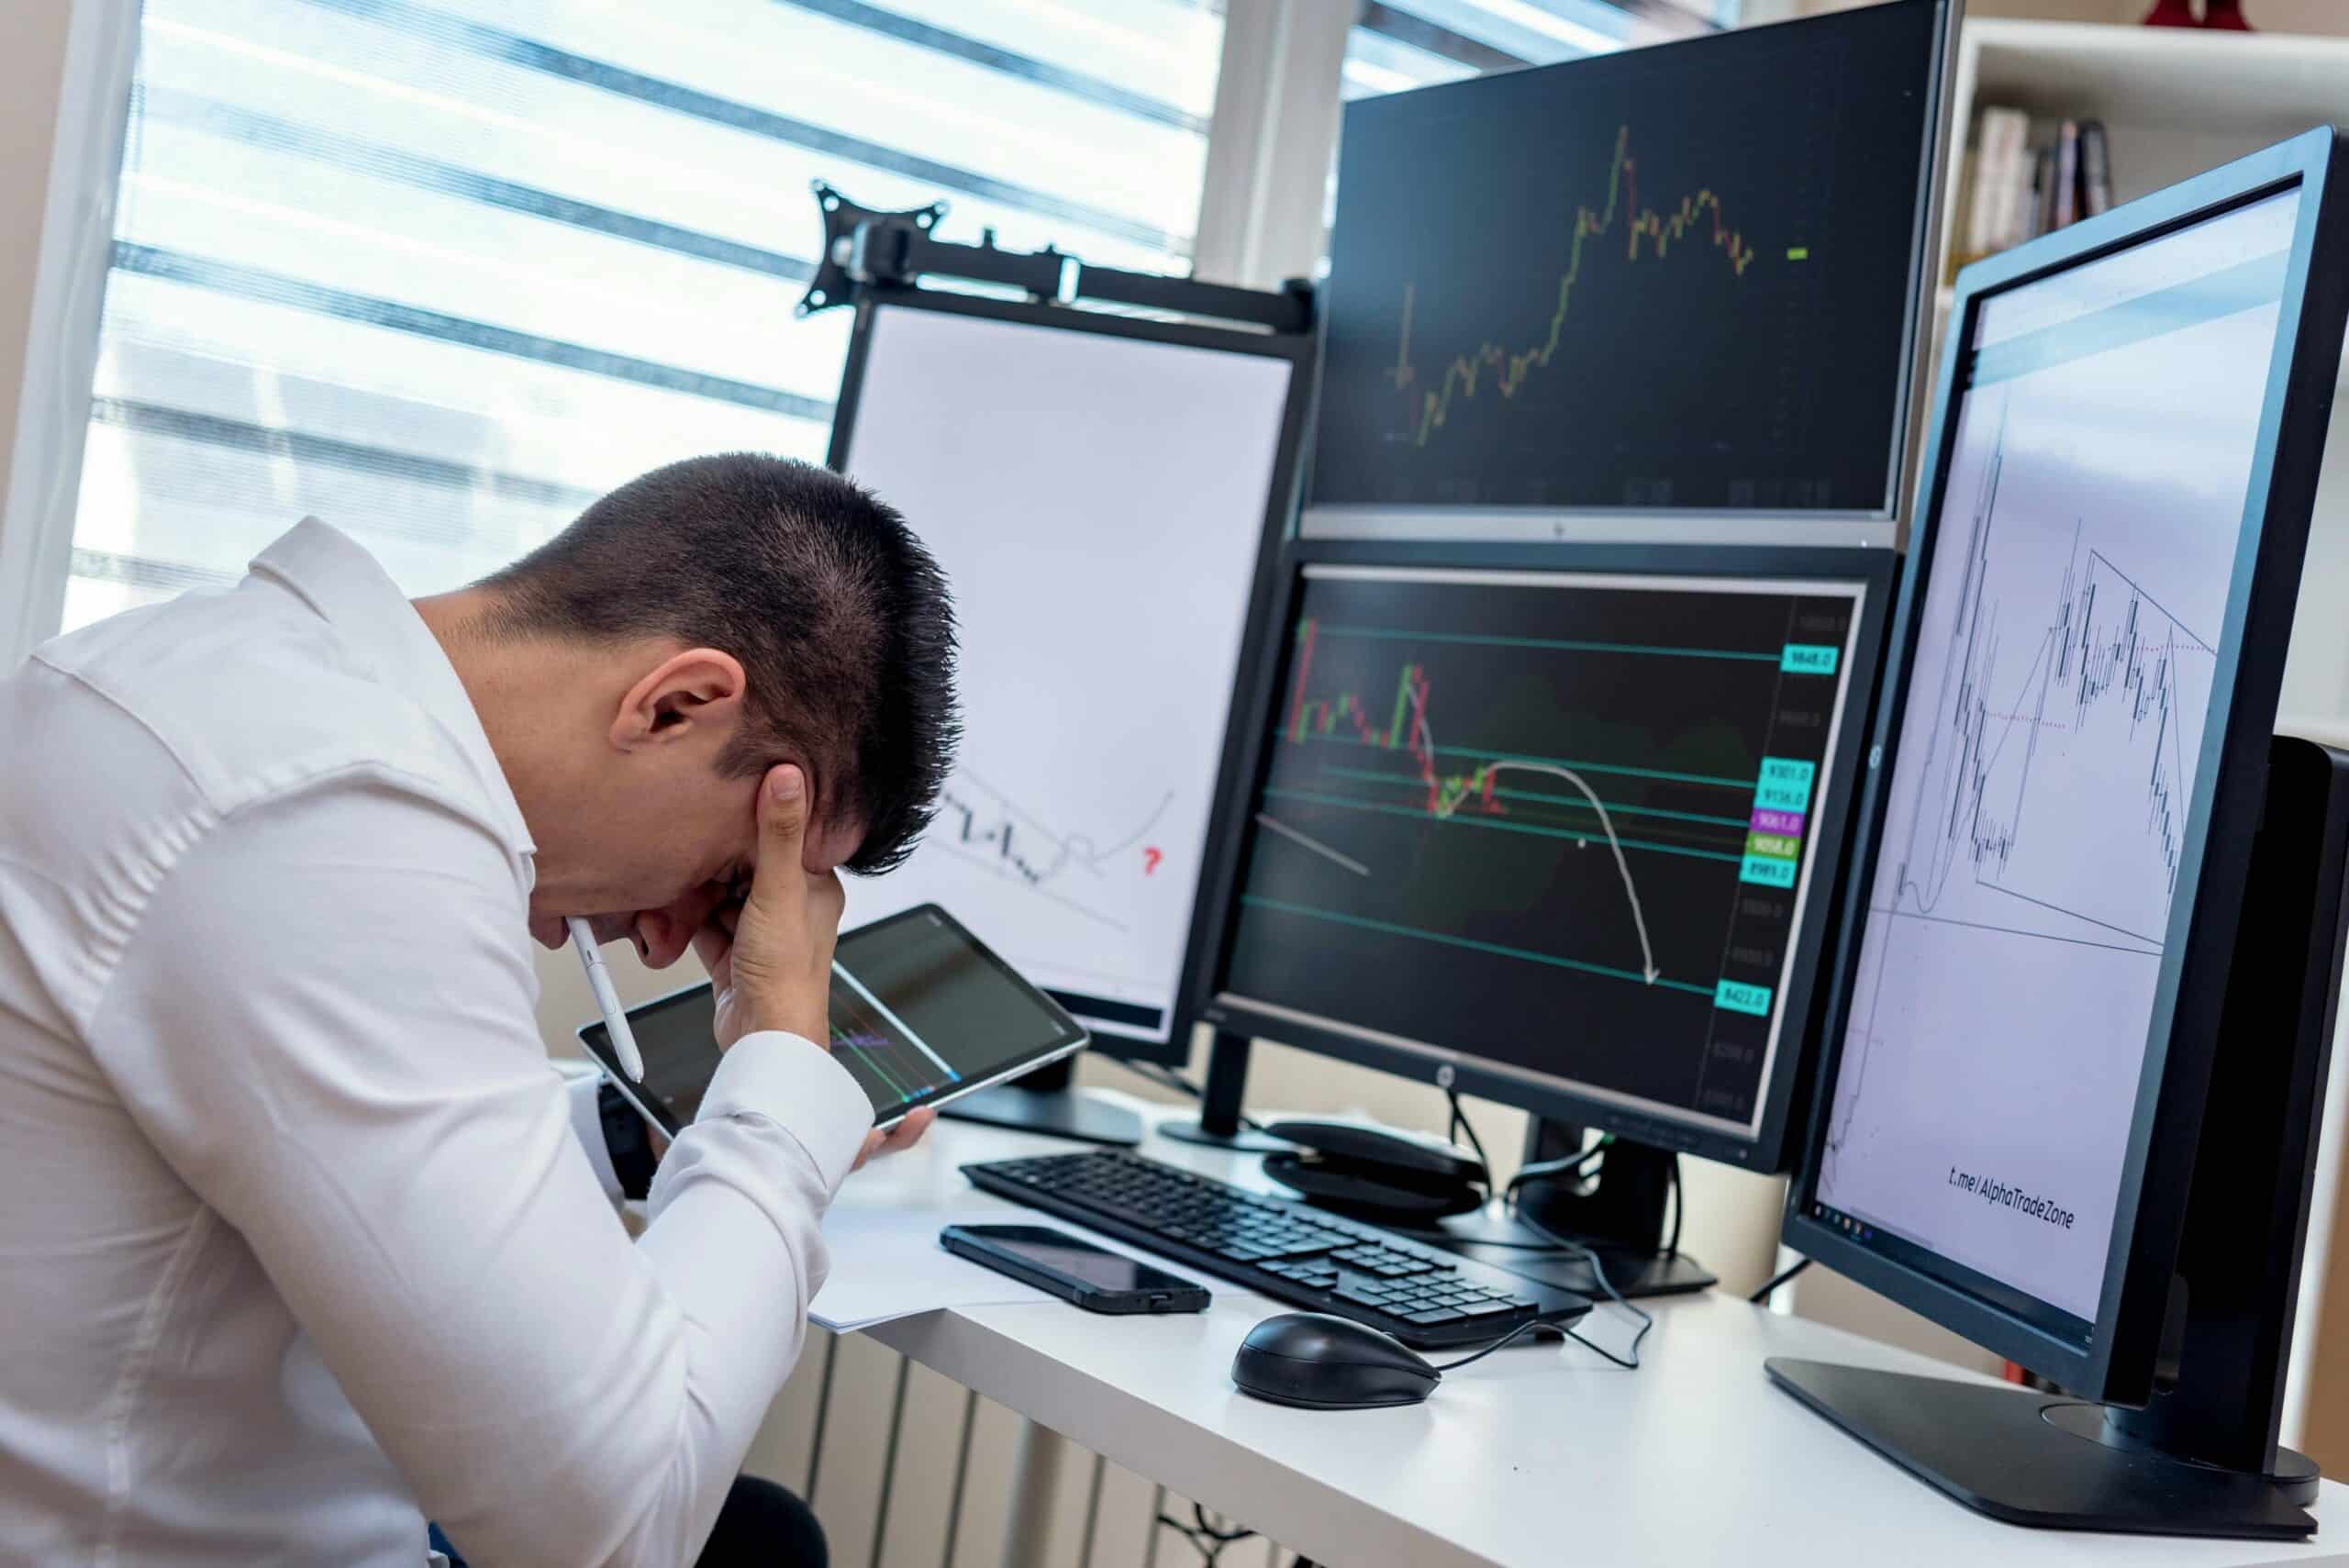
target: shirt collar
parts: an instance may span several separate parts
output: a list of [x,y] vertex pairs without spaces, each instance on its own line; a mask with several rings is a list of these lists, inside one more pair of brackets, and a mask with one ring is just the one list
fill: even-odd
[[308,604],[373,674],[417,703],[454,740],[478,778],[501,828],[523,857],[536,852],[522,814],[466,690],[437,639],[385,571],[366,550],[330,525],[307,517],[251,560],[250,571],[283,584]]

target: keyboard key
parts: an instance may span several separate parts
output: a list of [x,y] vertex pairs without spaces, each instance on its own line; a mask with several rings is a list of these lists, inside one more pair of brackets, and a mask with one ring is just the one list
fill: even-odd
[[1510,1300],[1489,1300],[1466,1304],[1455,1309],[1464,1318],[1471,1319],[1480,1319],[1514,1313],[1524,1304]]
[[1403,1320],[1416,1325],[1426,1326],[1462,1320],[1462,1314],[1454,1310],[1440,1307],[1405,1312],[1401,1314]]

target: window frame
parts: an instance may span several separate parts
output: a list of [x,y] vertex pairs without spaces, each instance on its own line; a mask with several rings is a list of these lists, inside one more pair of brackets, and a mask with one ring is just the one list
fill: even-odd
[[[12,668],[61,626],[72,547],[139,31],[141,0],[68,0],[70,12],[52,154],[43,207],[17,423],[0,523],[0,670]],[[1196,276],[1265,287],[1311,271],[1320,250],[1319,195],[1338,129],[1340,68],[1355,6],[1319,0],[1229,0],[1194,250]]]
[[7,457],[5,511],[0,511],[0,672],[13,668],[61,624],[100,341],[99,335],[142,9],[140,0],[70,0],[56,117],[39,228],[14,439]]

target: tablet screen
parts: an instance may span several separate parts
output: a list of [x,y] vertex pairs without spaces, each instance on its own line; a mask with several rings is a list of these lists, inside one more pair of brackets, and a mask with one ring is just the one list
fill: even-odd
[[[836,947],[830,1001],[831,1050],[864,1089],[881,1124],[891,1123],[919,1106],[941,1103],[1080,1047],[1087,1038],[1080,1025],[934,905],[926,904],[841,935]],[[720,1056],[714,1040],[714,999],[705,983],[632,1009],[627,1014],[646,1071],[642,1084],[628,1083],[612,1057],[607,1028],[599,1020],[578,1031],[584,1046],[644,1114],[673,1134],[692,1121]]]

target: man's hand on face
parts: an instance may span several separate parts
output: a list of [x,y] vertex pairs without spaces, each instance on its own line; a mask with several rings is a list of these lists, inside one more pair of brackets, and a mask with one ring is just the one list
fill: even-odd
[[[716,1041],[722,1051],[750,1032],[785,1029],[829,1050],[830,968],[845,895],[836,873],[808,873],[802,849],[808,810],[805,776],[798,768],[785,763],[770,771],[763,781],[757,807],[761,840],[751,891],[740,904],[721,900],[710,910],[692,940],[713,981]],[[934,1111],[915,1110],[891,1130],[870,1133],[854,1162],[860,1168],[875,1155],[898,1151],[918,1142],[935,1119]]]
[[808,796],[802,770],[785,763],[770,770],[762,784],[758,803],[759,852],[751,892],[740,906],[723,906],[695,933],[694,945],[712,978],[716,1008],[716,1040],[721,1051],[751,1031],[780,1029],[828,1047],[830,965],[845,895],[836,873],[810,874],[803,865],[803,840],[807,826]]

